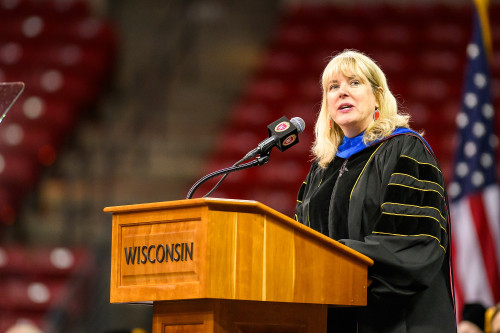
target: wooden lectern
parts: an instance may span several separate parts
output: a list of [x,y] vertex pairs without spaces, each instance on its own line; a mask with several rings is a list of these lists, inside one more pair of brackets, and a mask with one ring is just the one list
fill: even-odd
[[111,278],[110,302],[153,302],[153,332],[326,332],[327,305],[342,306],[366,306],[367,268],[374,263],[371,259],[315,231],[258,202],[205,198],[104,208],[104,212],[113,212]]

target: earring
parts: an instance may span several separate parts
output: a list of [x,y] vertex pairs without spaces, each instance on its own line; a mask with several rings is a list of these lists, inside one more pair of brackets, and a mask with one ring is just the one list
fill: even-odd
[[330,117],[329,122],[329,129],[332,129],[332,120]]
[[380,112],[378,108],[379,107],[376,107],[374,112],[373,117],[374,121],[378,120],[379,116],[380,116]]

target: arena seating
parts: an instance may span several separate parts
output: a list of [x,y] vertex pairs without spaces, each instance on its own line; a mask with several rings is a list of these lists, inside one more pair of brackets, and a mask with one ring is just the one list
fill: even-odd
[[89,304],[89,293],[96,274],[93,257],[87,248],[78,248],[16,245],[0,246],[0,300],[0,332],[4,332],[10,327],[18,322],[26,321],[38,326],[45,331],[61,331],[64,327],[65,322],[76,322],[84,313]]
[[22,203],[27,194],[33,190],[44,167],[54,163],[60,150],[74,129],[82,114],[94,106],[110,79],[115,62],[116,48],[115,34],[112,25],[108,22],[98,18],[92,12],[87,1],[81,0],[62,1],[58,0],[1,0],[0,5],[0,82],[25,82],[25,89],[0,126],[0,224],[13,224],[16,220]]
[[[0,125],[0,234],[4,226],[16,223],[21,206],[29,193],[34,190],[45,167],[53,164],[62,148],[76,127],[82,115],[94,106],[111,78],[115,61],[116,51],[115,33],[111,24],[99,18],[90,10],[88,2],[83,0],[62,1],[58,0],[0,0],[0,82],[25,82],[24,91]],[[19,321],[28,321],[49,332],[71,331],[71,327],[64,327],[65,323],[75,323],[82,315],[89,301],[89,287],[96,275],[90,249],[83,248],[43,247],[21,244],[17,245],[0,245],[0,333]]]
[[[397,97],[403,110],[411,114],[413,121],[410,125],[416,130],[426,132],[425,136],[435,151],[445,174],[446,180],[450,178],[454,146],[455,118],[461,104],[466,47],[471,34],[473,6],[420,5],[400,6],[384,5],[370,6],[364,5],[340,6],[318,4],[294,6],[283,18],[271,39],[259,66],[231,112],[228,124],[219,139],[219,143],[205,169],[205,173],[232,165],[267,136],[266,125],[284,115],[289,118],[300,116],[306,121],[306,131],[299,136],[300,143],[286,152],[272,151],[270,163],[252,170],[246,170],[231,174],[212,196],[254,200],[260,201],[288,215],[293,216],[298,188],[307,173],[311,158],[309,151],[313,136],[314,121],[321,102],[320,75],[329,58],[334,54],[345,49],[356,49],[364,52],[375,59],[387,75],[390,88]],[[491,12],[493,37],[496,46],[500,40],[499,5],[492,5]],[[500,92],[498,73],[500,54],[497,50],[493,60],[497,68],[493,69],[495,102],[498,106]],[[197,197],[204,195],[214,183],[198,189]]]

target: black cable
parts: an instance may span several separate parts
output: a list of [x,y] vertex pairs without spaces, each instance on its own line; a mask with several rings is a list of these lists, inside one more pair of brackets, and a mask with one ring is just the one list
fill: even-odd
[[[189,191],[185,199],[191,199],[196,189],[202,184],[206,181],[219,175],[224,174],[228,174],[232,172],[241,170],[257,166],[263,165],[269,161],[269,154],[262,156],[260,156],[250,162],[240,165],[236,165],[213,172],[203,177],[194,184]],[[238,164],[239,162],[235,163]]]
[[[222,182],[229,174],[230,173],[226,173],[209,192],[204,195],[203,198],[207,197],[213,193],[219,186]],[[248,157],[247,159],[248,153],[247,155],[235,163],[232,167],[235,167],[239,165],[243,162],[248,159]]]

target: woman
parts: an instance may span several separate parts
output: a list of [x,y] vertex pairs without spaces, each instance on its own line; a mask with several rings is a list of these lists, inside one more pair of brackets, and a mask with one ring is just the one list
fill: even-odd
[[344,332],[456,332],[456,325],[450,275],[450,263],[449,218],[446,192],[442,174],[433,152],[421,136],[408,128],[409,116],[398,114],[396,100],[388,88],[385,76],[373,60],[361,53],[348,50],[336,55],[326,67],[322,76],[323,98],[315,129],[316,139],[312,150],[316,158],[305,181],[299,191],[295,217],[298,221],[374,259],[374,264],[369,270],[369,278],[372,282],[368,289],[368,304],[365,308],[329,311],[329,331]]

